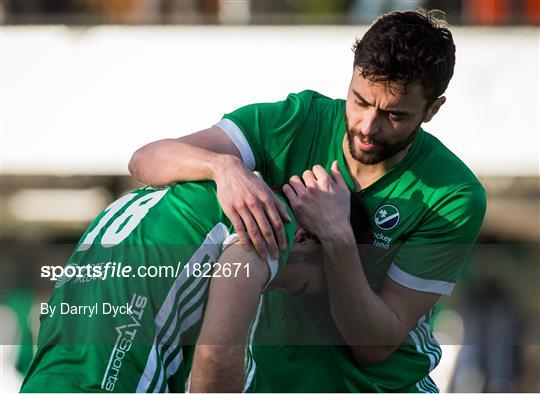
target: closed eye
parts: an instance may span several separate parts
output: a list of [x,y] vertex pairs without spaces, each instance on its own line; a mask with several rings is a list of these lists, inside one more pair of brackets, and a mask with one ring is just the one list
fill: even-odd
[[403,115],[389,114],[389,118],[394,121],[401,121],[406,119],[407,117]]

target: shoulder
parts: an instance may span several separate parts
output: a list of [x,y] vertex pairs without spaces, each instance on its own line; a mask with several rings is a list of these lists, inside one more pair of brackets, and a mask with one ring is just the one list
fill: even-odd
[[251,104],[241,107],[230,113],[224,115],[224,117],[229,119],[236,123],[263,124],[285,124],[294,120],[295,122],[314,115],[318,117],[320,112],[325,112],[325,116],[328,111],[336,114],[344,109],[344,100],[332,99],[320,93],[313,90],[305,90],[300,92],[288,94],[285,98],[279,101],[271,102],[263,102]]
[[182,225],[187,225],[191,223],[198,223],[199,227],[203,222],[207,226],[209,226],[223,220],[224,215],[218,200],[215,183],[211,181],[206,181],[198,182],[192,181],[168,186],[168,191],[164,198],[164,202],[160,207],[160,211],[155,213],[160,215],[160,222],[165,223],[186,222]]
[[331,110],[335,109],[344,108],[345,100],[341,99],[333,99],[318,92],[313,90],[305,90],[301,92],[294,94],[294,93],[289,95],[288,98],[297,99],[301,101],[305,106],[307,108],[309,108],[322,111],[327,110]]
[[331,98],[313,90],[305,90],[301,92],[289,94],[283,104],[287,112],[291,111],[295,114],[294,119],[299,122],[296,127],[306,126],[314,135],[319,131],[324,131],[325,134],[328,134],[328,129],[334,129],[335,125],[344,118],[345,106],[345,100]]
[[428,192],[431,197],[427,199],[429,207],[435,211],[446,211],[453,216],[459,211],[466,212],[470,215],[483,218],[487,205],[485,188],[477,177],[467,165],[438,139],[430,133],[424,132],[422,145],[410,169],[417,174],[417,178],[423,184],[423,190]]
[[286,98],[273,104],[281,107],[295,110],[299,112],[306,113],[313,111],[318,111],[331,110],[334,108],[344,107],[344,100],[333,99],[316,91],[310,89],[288,94]]
[[215,207],[219,205],[217,197],[217,192],[215,183],[212,181],[191,181],[189,182],[178,183],[168,187],[170,188],[168,195],[169,200],[173,203],[192,208],[204,208]]
[[400,178],[401,190],[409,190],[413,201],[421,202],[429,214],[426,218],[438,216],[447,220],[451,219],[456,220],[465,216],[483,218],[487,205],[485,188],[480,181],[467,165],[438,139],[430,133],[422,131],[406,159],[403,172]]
[[470,168],[454,153],[448,148],[437,138],[433,135],[424,131],[424,139],[415,163],[416,170],[424,175],[423,181],[434,186],[447,190],[456,190],[465,187],[485,194],[484,188],[480,181]]

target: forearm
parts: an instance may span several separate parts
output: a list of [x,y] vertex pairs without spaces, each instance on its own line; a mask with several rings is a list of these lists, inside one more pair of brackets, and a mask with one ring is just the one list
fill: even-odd
[[237,275],[229,277],[222,276],[211,278],[209,292],[203,322],[197,342],[191,374],[191,392],[241,392],[244,378],[244,362],[246,343],[250,327],[259,304],[261,292],[270,275],[270,271],[266,262],[261,260],[255,252],[246,252],[238,245],[231,245],[224,250],[218,261],[221,266],[240,261],[246,262],[249,266],[249,275]]
[[243,373],[244,346],[197,345],[193,362],[192,374],[190,384],[190,392],[198,393],[205,392],[241,392],[243,387]]
[[154,186],[161,186],[183,181],[191,181],[215,179],[218,170],[227,166],[227,163],[238,159],[231,155],[217,153],[172,139],[164,139],[146,145],[136,151],[131,158],[128,169],[133,176],[143,183]]
[[403,325],[399,317],[392,308],[371,289],[364,274],[352,229],[345,229],[338,235],[322,239],[323,247],[325,252],[324,261],[324,268],[330,302],[331,310],[336,324],[347,344],[351,346],[354,355],[358,362],[365,363],[380,361],[388,356],[403,339]]

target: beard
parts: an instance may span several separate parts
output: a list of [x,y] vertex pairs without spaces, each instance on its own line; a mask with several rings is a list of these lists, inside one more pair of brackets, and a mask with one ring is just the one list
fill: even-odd
[[[353,158],[363,164],[368,165],[375,165],[390,158],[405,149],[414,139],[420,129],[422,121],[415,127],[413,132],[406,138],[392,143],[374,138],[367,140],[361,133],[351,129],[346,115],[345,114],[346,126],[346,132],[349,151]],[[360,138],[364,142],[374,144],[376,148],[368,152],[355,147],[354,136]]]

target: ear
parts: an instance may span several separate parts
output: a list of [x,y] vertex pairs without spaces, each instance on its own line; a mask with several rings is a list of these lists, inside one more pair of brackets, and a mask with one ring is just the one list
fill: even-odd
[[442,105],[445,103],[446,99],[444,96],[440,96],[442,97],[437,98],[430,106],[426,112],[423,122],[429,122],[437,113]]

